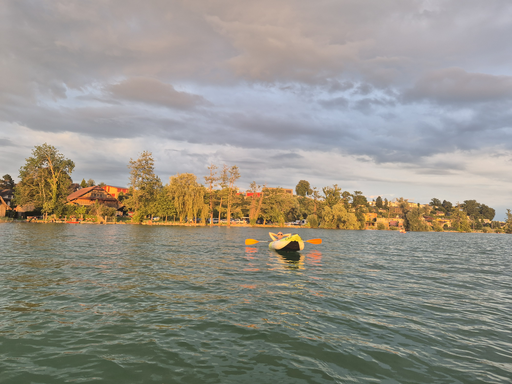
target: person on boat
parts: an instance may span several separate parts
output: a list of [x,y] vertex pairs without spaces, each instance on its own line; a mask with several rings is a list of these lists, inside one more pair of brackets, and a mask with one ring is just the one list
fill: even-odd
[[279,240],[285,237],[291,236],[291,234],[283,234],[282,232],[278,232],[277,234],[270,232],[269,233],[269,234],[273,241]]

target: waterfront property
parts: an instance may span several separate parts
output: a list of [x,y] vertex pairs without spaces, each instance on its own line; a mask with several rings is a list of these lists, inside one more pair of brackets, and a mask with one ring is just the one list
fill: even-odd
[[12,210],[11,206],[11,202],[14,196],[14,190],[12,189],[2,189],[4,190],[0,190],[0,217],[4,217],[7,215],[7,211],[8,211]]
[[125,194],[126,194],[130,191],[129,190],[128,188],[113,186],[109,185],[104,185],[102,188],[108,193],[111,195],[115,198],[119,198],[120,193]]
[[97,202],[100,204],[118,209],[122,207],[122,205],[116,198],[99,186],[93,186],[91,187],[83,188],[76,191],[71,194],[67,197],[68,204],[84,206],[88,206],[96,203]]

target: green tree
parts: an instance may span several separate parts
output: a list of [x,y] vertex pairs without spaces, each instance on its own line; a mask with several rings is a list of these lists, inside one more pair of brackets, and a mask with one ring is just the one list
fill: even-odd
[[433,222],[432,229],[437,232],[442,232],[443,230],[443,228],[437,220],[433,220]]
[[339,188],[337,184],[334,184],[333,187],[326,187],[322,188],[322,190],[324,194],[324,200],[326,205],[331,208],[335,205],[339,203],[341,200],[341,188]]
[[156,215],[162,218],[165,218],[165,221],[167,221],[168,217],[175,216],[176,212],[173,202],[168,194],[168,189],[162,188],[158,193],[157,200],[153,203],[156,205],[152,208],[152,212]]
[[452,203],[446,200],[443,200],[442,205],[445,210],[447,213],[451,212],[451,211],[453,207]]
[[250,201],[249,216],[250,224],[255,225],[260,213],[263,202],[263,198],[262,189],[260,185],[259,186],[254,180],[250,185],[249,191],[252,193]]
[[406,230],[411,231],[430,231],[428,224],[423,220],[423,213],[422,209],[418,207],[414,207],[406,213],[404,223]]
[[323,210],[323,216],[322,227],[327,228],[336,229],[334,228],[343,229],[359,229],[359,224],[355,214],[348,212],[343,203],[339,203],[331,207],[325,206]]
[[86,179],[83,179],[80,184],[81,188],[86,188],[88,185],[86,181],[84,180]]
[[305,180],[300,180],[296,186],[295,190],[297,195],[303,197],[305,197],[311,195],[313,191],[311,187],[309,182]]
[[456,207],[452,208],[451,221],[452,219],[452,228],[453,228],[460,232],[471,232],[471,226],[468,219],[466,212],[461,208],[459,204]]
[[235,165],[228,169],[229,177],[228,175],[227,198],[227,225],[230,226],[231,222],[231,212],[232,208],[233,198],[236,192],[236,188],[235,183],[240,177],[239,168]]
[[263,195],[264,197],[261,212],[263,218],[265,222],[270,221],[274,223],[278,223],[284,226],[287,216],[287,212],[298,208],[298,201],[291,196],[286,194],[281,187],[269,189],[267,188],[263,190]]
[[191,173],[184,173],[171,176],[168,188],[168,195],[172,201],[177,214],[179,218],[180,223],[184,222],[186,217],[190,222],[190,220],[205,216],[208,208],[204,201],[205,189],[202,185],[198,183],[195,175]]
[[494,219],[495,215],[495,209],[491,208],[484,204],[482,204],[480,208],[480,213],[482,216],[482,217],[491,221]]
[[442,206],[442,202],[438,199],[436,198],[432,198],[431,202],[428,204],[434,208],[436,208]]
[[317,211],[321,197],[317,189],[317,187],[314,187],[313,190],[312,194],[313,200],[313,212],[316,216],[317,215]]
[[209,175],[204,177],[206,184],[208,187],[209,204],[210,222],[210,226],[214,225],[213,224],[213,199],[214,197],[213,188],[217,186],[218,179],[216,169],[218,168],[216,165],[212,164],[208,167],[209,173]]
[[366,197],[364,196],[363,195],[361,191],[354,191],[352,204],[354,208],[355,207],[362,206],[366,206],[368,205]]
[[376,207],[380,209],[384,208],[383,207],[383,201],[381,197],[379,195],[376,199],[375,204]]
[[312,214],[308,216],[308,223],[311,229],[312,228],[317,228],[319,223],[318,222],[318,218],[316,214]]
[[3,189],[14,189],[15,185],[14,181],[10,175],[9,174],[5,174],[0,181],[0,190]]
[[134,215],[135,221],[140,221],[148,215],[153,214],[154,203],[157,199],[159,192],[162,188],[162,183],[160,179],[154,172],[154,161],[151,151],[143,151],[137,160],[130,159],[128,167],[130,170],[130,179],[129,183],[131,196],[129,200],[126,200],[127,204],[135,213]]
[[507,211],[506,216],[507,216],[506,220],[506,224],[504,228],[504,231],[509,234],[512,234],[512,213],[510,209],[507,209]]
[[465,200],[463,204],[461,204],[461,208],[465,211],[468,216],[473,216],[478,215],[480,214],[479,209],[479,203],[475,200]]
[[88,178],[87,185],[89,187],[91,187],[96,185],[95,181],[91,178],[89,180]]
[[69,187],[72,181],[70,176],[75,166],[73,161],[69,160],[54,147],[46,143],[35,147],[32,152],[32,156],[26,159],[26,164],[20,168],[19,175],[20,181],[15,191],[15,202],[19,205],[33,205],[35,209],[39,209],[45,213],[58,213],[66,203]]

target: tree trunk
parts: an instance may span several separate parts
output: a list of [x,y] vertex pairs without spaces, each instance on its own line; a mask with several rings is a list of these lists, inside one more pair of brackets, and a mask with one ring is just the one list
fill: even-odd
[[227,211],[227,223],[228,227],[230,227],[230,223],[231,209],[231,191],[229,188],[228,193]]
[[219,226],[221,223],[221,216],[222,204],[223,198],[221,197],[219,208],[218,221]]
[[261,208],[263,200],[263,192],[261,192],[260,198],[256,212],[255,217],[256,221],[257,220],[260,213]]

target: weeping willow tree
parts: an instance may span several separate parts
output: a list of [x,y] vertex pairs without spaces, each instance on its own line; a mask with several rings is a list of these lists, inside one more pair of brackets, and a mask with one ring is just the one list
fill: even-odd
[[159,192],[162,188],[162,184],[160,179],[155,173],[154,168],[154,159],[151,152],[143,151],[137,160],[130,159],[128,167],[130,170],[130,191],[131,197],[126,202],[127,206],[135,211],[133,219],[140,222],[146,216],[154,213],[154,202],[157,200]]
[[195,219],[200,217],[204,219],[208,211],[208,206],[204,203],[205,189],[202,185],[198,183],[195,175],[190,173],[184,173],[169,177],[170,181],[167,187],[169,197],[173,202],[175,210],[180,222],[183,223],[187,217],[187,220]]

